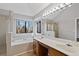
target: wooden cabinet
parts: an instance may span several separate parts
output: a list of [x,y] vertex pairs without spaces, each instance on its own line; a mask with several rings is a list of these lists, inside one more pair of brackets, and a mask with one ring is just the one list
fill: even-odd
[[42,46],[40,42],[38,44],[38,55],[41,56],[48,56],[48,49],[46,47]]
[[51,56],[67,56],[65,54],[53,48],[49,48],[48,51],[48,55]]
[[40,56],[67,56],[67,55],[57,50],[46,45],[34,39],[33,42],[33,50],[35,55]]
[[40,56],[47,56],[48,54],[48,49],[41,45],[41,43],[35,40],[33,42],[33,50],[35,55]]
[[39,42],[34,39],[33,42],[33,51],[36,56],[38,53],[38,44],[37,46],[38,43]]

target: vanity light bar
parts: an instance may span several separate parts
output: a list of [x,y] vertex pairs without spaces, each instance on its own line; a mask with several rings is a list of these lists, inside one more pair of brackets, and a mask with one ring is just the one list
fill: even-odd
[[46,16],[56,11],[56,8],[52,8],[54,9],[51,9],[44,13],[43,16]]
[[64,3],[62,4],[61,2],[61,4],[54,8],[47,11],[43,14],[43,17],[48,16],[50,14],[62,9],[65,9],[67,7],[71,7],[72,5],[72,3]]

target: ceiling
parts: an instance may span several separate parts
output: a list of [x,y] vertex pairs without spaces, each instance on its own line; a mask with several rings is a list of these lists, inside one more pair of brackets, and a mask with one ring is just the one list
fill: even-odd
[[45,8],[49,5],[51,4],[49,3],[0,3],[0,9],[11,10],[15,12],[16,13],[17,13],[30,16],[34,16],[35,15]]

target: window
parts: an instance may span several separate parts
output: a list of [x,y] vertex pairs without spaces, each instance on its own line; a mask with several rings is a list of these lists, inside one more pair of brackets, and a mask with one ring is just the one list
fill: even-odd
[[26,33],[32,33],[33,31],[33,22],[31,21],[26,21]]
[[38,21],[37,24],[37,33],[41,33],[41,21]]
[[33,31],[33,22],[32,21],[28,21],[17,19],[16,20],[16,33],[32,33]]

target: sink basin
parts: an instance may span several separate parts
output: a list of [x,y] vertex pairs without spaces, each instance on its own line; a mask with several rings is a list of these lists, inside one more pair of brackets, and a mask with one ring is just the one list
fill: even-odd
[[74,53],[79,53],[78,50],[79,50],[78,47],[72,46],[73,45],[63,44],[64,45],[60,44],[56,44],[56,46],[67,52]]
[[74,54],[75,55],[79,55],[79,51],[78,53],[79,49],[79,47],[74,45],[72,42],[73,41],[61,40],[49,40],[53,43],[55,43],[55,45],[57,48],[58,49],[60,50],[58,51],[64,52],[62,51],[69,53],[70,53],[70,55]]

